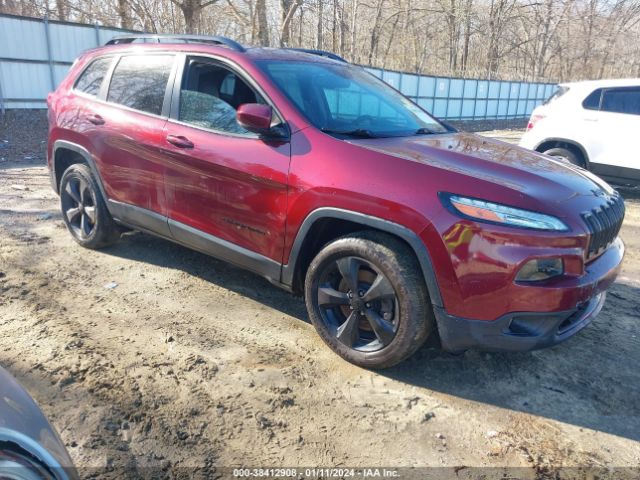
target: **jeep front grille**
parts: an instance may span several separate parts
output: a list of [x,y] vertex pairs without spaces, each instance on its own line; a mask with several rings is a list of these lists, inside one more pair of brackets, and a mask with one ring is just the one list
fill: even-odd
[[583,213],[582,217],[588,227],[590,233],[590,237],[587,258],[589,259],[599,254],[607,248],[616,238],[623,222],[625,211],[624,201],[620,195],[616,193],[603,205],[590,211]]

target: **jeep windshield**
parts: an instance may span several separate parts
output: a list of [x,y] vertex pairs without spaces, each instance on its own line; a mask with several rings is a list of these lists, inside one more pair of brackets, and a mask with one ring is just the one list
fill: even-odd
[[257,62],[260,67],[308,120],[317,128],[331,135],[362,138],[394,137],[432,134],[449,132],[448,128],[385,83],[359,67],[344,64],[316,63],[301,61],[274,61],[265,60]]

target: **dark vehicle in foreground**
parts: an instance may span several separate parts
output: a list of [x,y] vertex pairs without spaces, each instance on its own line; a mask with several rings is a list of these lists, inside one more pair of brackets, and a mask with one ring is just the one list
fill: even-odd
[[311,320],[324,341],[343,358],[364,367],[387,368],[410,356],[432,335],[437,335],[444,349],[458,353],[467,349],[525,350],[557,344],[584,328],[602,308],[606,291],[620,269],[624,248],[618,234],[624,215],[624,201],[608,184],[585,170],[514,146],[458,131],[442,123],[378,79],[328,52],[244,47],[222,37],[133,36],[114,39],[107,46],[84,53],[48,100],[50,130],[47,155],[54,189],[60,194],[63,217],[75,241],[88,248],[106,247],[118,240],[123,227],[145,231],[225,260],[259,274],[285,289],[304,295]]
[[78,478],[72,462],[63,444],[58,435],[29,395],[8,372],[0,367],[0,479],[7,480],[73,480]]

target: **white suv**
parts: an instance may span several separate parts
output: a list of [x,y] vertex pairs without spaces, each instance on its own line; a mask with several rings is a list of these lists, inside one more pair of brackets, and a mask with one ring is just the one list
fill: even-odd
[[640,79],[628,79],[624,80],[602,80],[560,84],[557,92],[544,103],[533,111],[526,132],[522,138],[520,146],[557,157],[583,167],[618,184],[640,183]]

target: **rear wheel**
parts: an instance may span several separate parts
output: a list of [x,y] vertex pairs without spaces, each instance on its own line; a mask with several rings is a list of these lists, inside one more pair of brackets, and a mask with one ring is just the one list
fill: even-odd
[[83,164],[73,164],[65,171],[60,182],[60,200],[63,219],[69,231],[76,242],[85,247],[95,249],[105,247],[114,243],[119,239],[121,231],[108,211],[97,184],[88,166]]
[[556,147],[547,150],[543,152],[545,154],[563,161],[585,168],[584,160],[578,155],[572,151],[566,148]]
[[414,255],[407,245],[391,236],[375,232],[363,232],[338,239],[323,248],[312,262],[307,272],[305,286],[305,300],[312,323],[326,344],[339,355],[351,363],[370,368],[385,368],[397,364],[415,352],[425,341],[433,329],[434,319],[425,283]]

